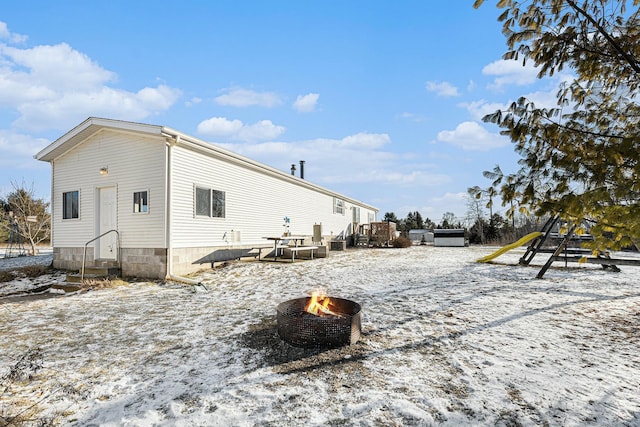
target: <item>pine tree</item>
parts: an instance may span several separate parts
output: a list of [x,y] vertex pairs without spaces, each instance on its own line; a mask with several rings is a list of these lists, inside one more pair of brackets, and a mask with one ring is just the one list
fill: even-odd
[[[640,85],[640,25],[639,0],[618,1],[584,0],[579,3],[573,0],[533,0],[523,3],[507,0],[500,0],[496,6],[504,11],[499,17],[508,46],[504,59],[532,62],[538,67],[541,78],[569,68],[575,78],[561,87],[557,95],[557,107],[543,109],[524,97],[512,103],[507,110],[488,115],[483,120],[502,127],[501,133],[510,137],[521,157],[519,171],[494,181],[505,204],[513,203],[521,208],[530,209],[540,216],[557,213],[569,221],[591,220],[596,224],[591,230],[595,238],[594,247],[616,249],[637,243],[640,238],[640,107],[637,96]],[[474,7],[480,7],[484,0],[476,0]]]

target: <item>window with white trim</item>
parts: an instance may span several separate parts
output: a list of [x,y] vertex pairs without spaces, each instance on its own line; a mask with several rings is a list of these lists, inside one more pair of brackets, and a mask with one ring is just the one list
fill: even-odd
[[76,191],[63,192],[62,196],[63,196],[62,206],[63,214],[62,219],[79,219],[79,190],[74,190]]
[[333,203],[333,213],[335,214],[339,214],[344,215],[345,213],[345,203],[342,199],[336,198],[334,196]]
[[149,204],[148,191],[139,191],[133,193],[133,213],[148,213],[149,208]]
[[200,216],[224,218],[225,216],[225,201],[226,197],[225,192],[208,188],[195,186],[195,215]]

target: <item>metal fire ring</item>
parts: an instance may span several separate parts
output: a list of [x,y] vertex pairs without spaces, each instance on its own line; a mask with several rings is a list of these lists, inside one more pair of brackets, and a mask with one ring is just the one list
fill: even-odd
[[334,312],[340,313],[340,316],[318,316],[305,312],[305,307],[310,300],[310,296],[291,300],[280,303],[277,308],[277,325],[278,335],[286,342],[297,347],[311,348],[324,347],[328,348],[355,344],[361,336],[361,306],[356,302],[340,298],[331,298]]

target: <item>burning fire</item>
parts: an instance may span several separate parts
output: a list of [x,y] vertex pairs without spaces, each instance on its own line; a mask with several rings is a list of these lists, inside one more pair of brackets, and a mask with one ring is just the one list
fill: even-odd
[[333,306],[333,303],[329,297],[325,295],[322,291],[313,291],[311,298],[305,308],[305,311],[314,315],[319,316],[323,316],[327,315],[332,316],[341,316],[340,314],[332,310]]

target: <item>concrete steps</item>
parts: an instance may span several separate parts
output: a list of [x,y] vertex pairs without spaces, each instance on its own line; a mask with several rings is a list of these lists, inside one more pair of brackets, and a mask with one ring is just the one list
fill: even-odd
[[[105,279],[112,277],[116,277],[120,275],[120,268],[91,268],[85,268],[84,278],[85,280],[90,279],[96,280]],[[81,272],[75,273],[68,273],[66,276],[66,282],[71,283],[81,283]]]
[[[95,266],[85,267],[84,274],[84,280],[100,280],[117,277],[121,276],[121,271],[116,262],[111,260],[106,261],[96,260]],[[66,280],[67,284],[77,285],[81,283],[82,276],[81,272],[75,272],[66,274]]]
[[82,289],[82,287],[80,283],[72,283],[63,282],[59,283],[56,283],[50,286],[50,289],[59,290],[57,291],[62,291],[65,293],[71,293],[76,292]]

